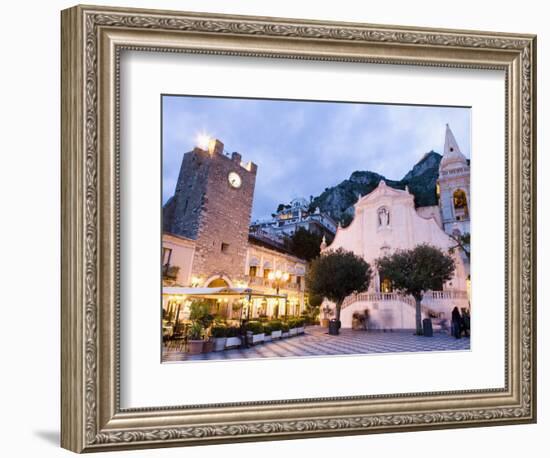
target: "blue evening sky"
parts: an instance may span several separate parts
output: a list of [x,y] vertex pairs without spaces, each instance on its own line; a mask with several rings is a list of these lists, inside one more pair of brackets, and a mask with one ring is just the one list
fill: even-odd
[[449,124],[464,155],[470,158],[470,109],[458,107],[439,107],[396,105],[239,99],[180,96],[163,96],[163,203],[173,194],[183,154],[193,149],[197,142],[197,136],[201,133],[220,139],[228,152],[239,151],[245,162],[254,161],[258,166],[252,219],[265,218],[274,212],[279,203],[287,203],[294,197],[318,196],[325,188],[338,184],[356,170],[368,170],[379,173],[389,179],[401,179],[427,151],[434,150],[442,155],[445,133],[445,123]]

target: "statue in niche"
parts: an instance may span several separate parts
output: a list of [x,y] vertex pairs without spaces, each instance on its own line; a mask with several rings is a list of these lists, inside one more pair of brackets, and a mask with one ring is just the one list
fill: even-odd
[[387,208],[383,207],[378,211],[379,226],[381,227],[385,227],[389,226],[389,212]]

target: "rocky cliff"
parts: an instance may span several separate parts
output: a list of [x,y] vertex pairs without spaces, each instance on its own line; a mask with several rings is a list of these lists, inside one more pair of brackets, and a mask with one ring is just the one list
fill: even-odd
[[356,171],[351,174],[350,178],[333,187],[328,188],[318,196],[313,198],[310,205],[312,210],[318,206],[323,213],[327,213],[346,227],[353,218],[353,206],[357,201],[360,195],[363,196],[369,193],[377,187],[379,182],[383,179],[387,185],[397,189],[405,189],[406,185],[415,198],[416,207],[437,205],[436,190],[436,183],[439,171],[439,166],[442,156],[436,152],[432,151],[425,154],[423,158],[399,181],[388,179],[377,173],[369,171]]

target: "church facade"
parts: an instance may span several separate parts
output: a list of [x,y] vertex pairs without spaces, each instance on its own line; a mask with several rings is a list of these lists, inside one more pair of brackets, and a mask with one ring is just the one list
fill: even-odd
[[[375,267],[375,260],[400,249],[410,249],[422,243],[433,245],[445,252],[456,246],[456,237],[469,233],[469,212],[470,194],[468,161],[461,152],[451,130],[447,125],[444,152],[440,165],[438,185],[439,206],[415,208],[414,197],[408,189],[400,190],[391,188],[382,180],[376,189],[359,199],[355,205],[355,216],[351,224],[345,228],[339,227],[333,241],[329,246],[322,244],[322,253],[340,248],[353,252],[367,261],[373,269],[373,277],[368,292],[350,295],[344,302],[341,312],[342,327],[352,327],[354,313],[369,310],[371,328],[390,329],[413,329],[415,325],[415,300],[392,290],[390,279],[381,278]],[[449,320],[454,307],[469,309],[469,261],[455,248],[453,255],[456,267],[453,278],[444,285],[441,291],[431,291],[425,294],[422,309],[423,315]],[[325,314],[331,315],[335,305],[325,301]]]

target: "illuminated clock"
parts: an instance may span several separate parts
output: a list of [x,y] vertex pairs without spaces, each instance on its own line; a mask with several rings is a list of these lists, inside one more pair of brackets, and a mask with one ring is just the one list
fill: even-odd
[[240,188],[242,184],[242,180],[239,174],[235,172],[230,172],[228,175],[228,181],[231,187],[236,188]]

